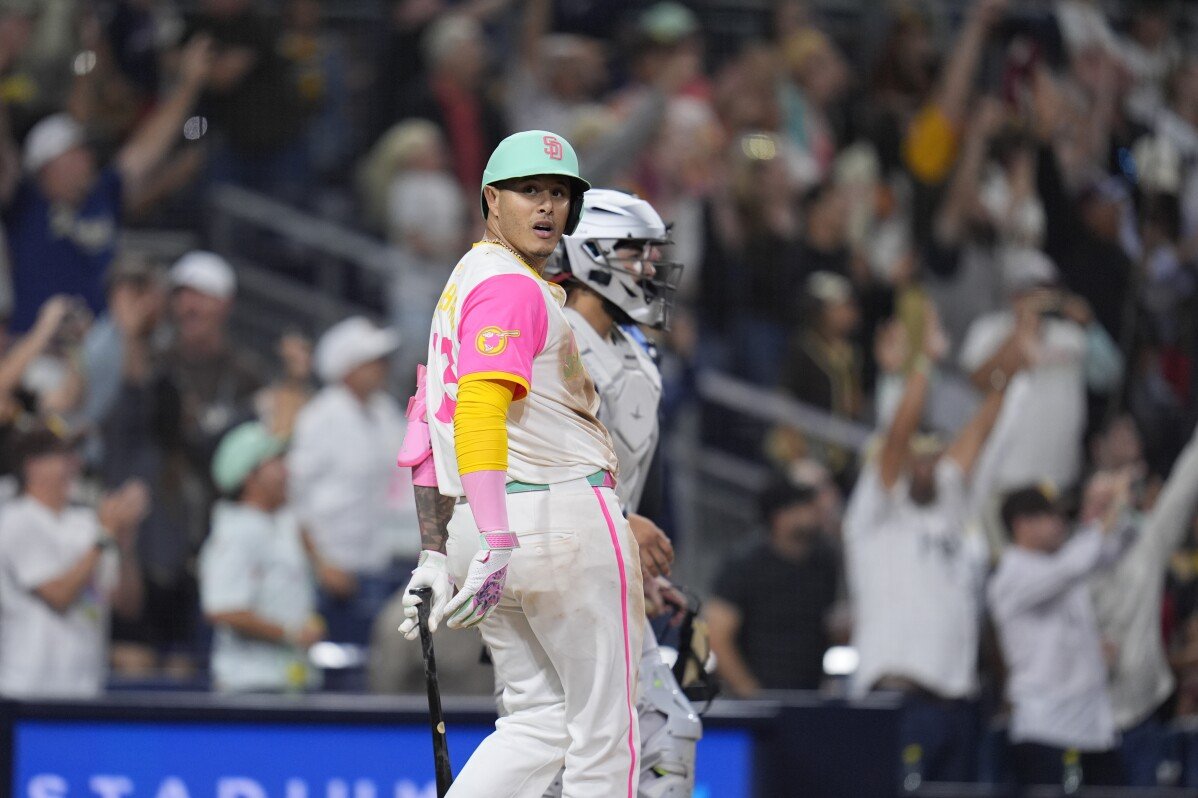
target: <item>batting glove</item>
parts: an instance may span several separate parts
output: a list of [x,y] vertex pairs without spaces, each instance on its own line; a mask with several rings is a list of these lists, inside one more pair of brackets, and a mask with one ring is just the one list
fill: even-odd
[[430,634],[436,630],[445,613],[451,590],[451,583],[447,568],[447,558],[445,554],[425,549],[421,554],[417,566],[412,572],[412,577],[405,589],[402,602],[406,619],[399,627],[399,631],[409,640],[416,640],[419,636],[418,607],[423,600],[409,591],[420,588],[432,588],[432,594],[428,622]]
[[481,534],[483,549],[474,555],[465,581],[445,610],[447,626],[451,628],[468,628],[478,625],[493,613],[501,598],[513,549],[519,545],[515,535],[507,532],[487,532]]

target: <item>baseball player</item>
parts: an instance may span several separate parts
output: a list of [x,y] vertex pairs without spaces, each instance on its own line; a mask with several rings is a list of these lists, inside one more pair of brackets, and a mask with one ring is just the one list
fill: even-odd
[[[640,738],[635,702],[644,613],[639,552],[614,490],[618,464],[611,437],[597,418],[599,399],[563,309],[565,290],[541,277],[562,236],[577,227],[589,184],[579,176],[577,156],[565,138],[546,131],[523,131],[499,143],[483,174],[481,200],[487,235],[456,266],[438,302],[432,324],[425,394],[414,405],[425,421],[432,457],[422,457],[419,432],[406,442],[399,461],[414,466],[424,549],[408,588],[431,587],[430,629],[443,618],[451,628],[478,627],[491,654],[501,691],[501,718],[458,776],[449,794],[456,798],[541,796],[564,765],[563,794],[572,798],[635,797],[638,787]],[[416,597],[406,594],[405,635],[416,636]],[[458,589],[451,599],[450,578]]]
[[[658,409],[662,391],[661,378],[656,364],[636,337],[638,323],[657,329],[667,328],[673,293],[681,272],[681,264],[662,261],[660,248],[669,244],[667,226],[648,202],[624,192],[594,188],[585,195],[583,218],[574,232],[564,238],[546,268],[546,276],[569,290],[565,313],[579,343],[582,360],[601,398],[599,418],[612,435],[620,467],[620,480],[615,490],[637,533],[644,565],[659,559],[662,548],[666,548],[666,566],[673,552],[662,532],[647,519],[635,515],[659,438]],[[670,668],[662,661],[654,633],[646,620],[642,652],[638,704],[642,741],[640,798],[688,798],[693,794],[695,751],[702,729],[700,720],[676,682]]]

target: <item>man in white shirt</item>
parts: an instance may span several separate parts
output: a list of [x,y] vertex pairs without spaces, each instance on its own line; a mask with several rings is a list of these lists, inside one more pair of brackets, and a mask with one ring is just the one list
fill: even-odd
[[98,696],[106,679],[110,609],[133,616],[140,610],[141,586],[135,554],[136,531],[147,510],[148,492],[140,482],[131,482],[102,500],[97,510],[69,505],[69,496],[81,462],[72,444],[45,428],[26,433],[14,446],[23,493],[5,506],[0,522],[0,695],[16,698],[41,697],[66,698]]
[[1088,785],[1117,785],[1123,782],[1117,748],[1118,737],[1107,687],[1107,666],[1087,582],[1092,574],[1115,563],[1129,540],[1123,525],[1130,479],[1106,477],[1089,485],[1080,530],[1069,540],[1065,522],[1040,487],[1022,488],[1010,494],[1002,504],[1002,519],[1012,541],[988,586],[988,598],[1008,671],[1007,697],[1012,707],[1008,736],[1012,747],[1012,763],[1020,784],[1063,784],[1072,779]]
[[[1090,581],[1096,617],[1105,644],[1113,653],[1109,687],[1116,725],[1121,733],[1121,753],[1128,786],[1157,787],[1157,769],[1163,757],[1166,731],[1158,715],[1176,686],[1163,641],[1160,621],[1165,577],[1169,559],[1183,542],[1198,503],[1198,432],[1178,457],[1164,486],[1151,504],[1146,503],[1148,491],[1133,497],[1139,505],[1131,518],[1139,533],[1127,553],[1114,568],[1094,576]],[[1146,468],[1135,423],[1120,418],[1105,432],[1096,448],[1102,451],[1110,467],[1131,467],[1143,474]],[[1098,479],[1108,476],[1100,471]]]
[[319,686],[319,675],[307,662],[307,648],[323,638],[324,626],[317,616],[314,578],[303,535],[293,515],[286,510],[287,470],[283,457],[284,443],[273,437],[261,422],[247,422],[233,429],[221,440],[213,460],[213,480],[221,491],[235,500],[218,502],[213,513],[213,527],[200,555],[201,603],[206,617],[215,627],[212,655],[212,677],[217,690],[228,692],[272,692],[297,691]]
[[977,389],[984,391],[1009,380],[1020,363],[1027,362],[1028,399],[1020,425],[1014,431],[1005,457],[997,464],[996,489],[1001,491],[1049,480],[1062,491],[1075,485],[1080,476],[1087,411],[1087,387],[1100,393],[1116,387],[1122,374],[1122,359],[1118,349],[1083,299],[1056,290],[1057,268],[1040,252],[1028,249],[1010,262],[1004,278],[1011,303],[1010,308],[981,316],[972,323],[961,348],[960,363]]
[[[394,468],[394,455],[403,440],[406,422],[398,402],[384,390],[390,357],[399,345],[398,335],[388,329],[380,329],[363,317],[351,317],[331,327],[319,341],[315,353],[316,369],[325,386],[298,415],[287,461],[290,474],[289,490],[292,507],[327,565],[321,575],[321,614],[327,619],[331,640],[366,644],[373,619],[399,585],[419,554],[419,536],[409,472]],[[407,561],[407,568],[394,565],[397,554]]]
[[965,534],[972,514],[967,482],[1002,408],[1004,392],[994,389],[976,414],[946,449],[926,436],[913,440],[925,405],[932,361],[942,356],[947,346],[942,336],[932,335],[910,376],[878,455],[866,463],[852,495],[844,522],[847,568],[853,609],[853,643],[861,659],[852,686],[857,696],[879,689],[902,691],[906,696],[900,739],[908,766],[917,765],[924,780],[971,781],[976,765],[977,713],[972,699],[976,691],[976,652],[979,638],[980,594],[987,552],[980,536]]

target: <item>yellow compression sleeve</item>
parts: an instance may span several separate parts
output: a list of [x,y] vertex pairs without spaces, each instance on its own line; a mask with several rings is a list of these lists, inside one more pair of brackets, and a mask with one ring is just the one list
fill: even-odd
[[454,417],[454,440],[459,472],[463,474],[486,470],[506,471],[508,463],[508,441],[506,429],[506,417],[514,396],[515,385],[506,381],[477,379],[459,384],[458,401]]

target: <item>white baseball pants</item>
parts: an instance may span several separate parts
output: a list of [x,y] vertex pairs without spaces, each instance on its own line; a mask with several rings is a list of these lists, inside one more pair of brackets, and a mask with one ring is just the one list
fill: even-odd
[[[563,798],[635,798],[638,786],[640,741],[636,710],[636,692],[644,624],[644,608],[638,548],[612,491],[579,479],[553,485],[547,490],[508,495],[509,524],[520,540],[520,547],[512,556],[501,604],[479,628],[493,660],[504,715],[468,761],[449,792],[450,798],[540,798],[564,764]],[[450,524],[447,551],[450,572],[460,584],[478,547],[478,532],[467,504],[459,503]]]

